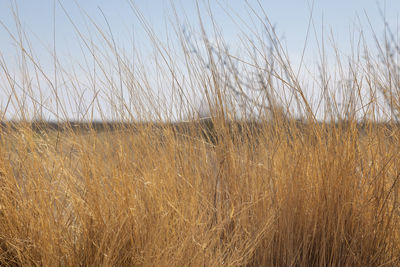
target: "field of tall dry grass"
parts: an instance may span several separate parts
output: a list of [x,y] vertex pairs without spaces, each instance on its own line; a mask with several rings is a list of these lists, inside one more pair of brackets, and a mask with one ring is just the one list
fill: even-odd
[[[173,49],[158,39],[146,21],[132,3],[132,7],[152,40],[156,55],[153,62],[159,75],[164,75],[159,85],[169,87],[178,103],[173,112],[157,101],[152,76],[134,68],[134,62],[120,50],[107,30],[96,27],[92,30],[103,44],[93,44],[81,29],[75,28],[84,48],[89,51],[96,69],[88,67],[86,75],[91,79],[95,96],[82,112],[83,118],[93,110],[103,113],[96,96],[109,91],[114,97],[106,98],[114,113],[119,114],[122,122],[99,129],[87,122],[80,122],[84,129],[78,130],[65,122],[62,127],[33,126],[31,119],[41,119],[42,110],[56,115],[60,125],[63,120],[63,110],[69,110],[61,100],[56,111],[32,96],[35,89],[49,87],[56,97],[58,90],[70,90],[77,93],[86,88],[74,74],[66,71],[54,55],[56,77],[42,68],[24,35],[10,35],[21,51],[21,81],[13,76],[3,59],[0,63],[10,94],[7,104],[0,115],[13,106],[20,116],[18,121],[3,120],[0,132],[0,265],[9,266],[249,266],[399,266],[400,262],[400,156],[399,127],[396,116],[400,113],[398,58],[400,52],[391,39],[385,39],[376,56],[362,45],[352,58],[341,58],[338,54],[333,71],[322,61],[314,82],[319,97],[318,101],[309,98],[308,88],[290,62],[279,39],[263,13],[251,10],[265,32],[253,38],[242,31],[250,56],[241,57],[226,50],[216,25],[212,36],[220,41],[211,44],[201,21],[197,27],[203,39],[195,44],[181,31],[177,31],[178,46]],[[196,112],[190,100],[197,89],[203,93],[207,112]],[[332,79],[349,81],[337,88]],[[335,98],[336,90],[343,90],[344,96],[340,99]],[[324,107],[322,114],[316,106],[317,101]],[[383,122],[379,114],[389,115]],[[20,97],[21,89],[29,97]],[[185,64],[178,63],[179,54]]]

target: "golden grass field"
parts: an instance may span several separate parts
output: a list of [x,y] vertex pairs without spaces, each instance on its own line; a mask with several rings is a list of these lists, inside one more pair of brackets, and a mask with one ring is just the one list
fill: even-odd
[[260,127],[257,136],[248,133],[246,138],[239,141],[232,140],[235,131],[217,133],[221,140],[214,144],[205,142],[195,127],[181,136],[166,126],[157,132],[144,126],[134,131],[92,132],[83,133],[33,132],[27,127],[3,132],[1,136],[0,167],[1,171],[0,218],[1,263],[11,265],[97,265],[116,266],[120,265],[193,266],[239,265],[300,266],[324,265],[343,266],[397,266],[400,249],[399,234],[399,151],[398,128],[389,130],[371,125],[361,137],[355,124],[342,129],[331,125],[310,125],[299,131],[293,125],[294,139],[286,138],[285,130],[277,126],[265,125]]
[[[391,39],[385,39],[381,53],[375,56],[361,44],[352,58],[336,58],[336,68],[328,68],[322,55],[320,73],[315,73],[313,88],[319,92],[317,101],[311,99],[297,69],[292,66],[283,47],[268,20],[259,19],[263,30],[256,42],[242,31],[250,56],[242,57],[233,55],[223,47],[211,47],[201,21],[198,27],[203,39],[194,45],[179,30],[176,37],[180,44],[175,49],[159,40],[140,13],[133,7],[152,41],[156,57],[136,63],[118,47],[106,29],[95,26],[88,34],[76,28],[82,47],[90,57],[85,74],[96,93],[85,108],[77,111],[84,118],[72,128],[63,112],[69,108],[58,101],[58,92],[69,90],[81,97],[88,84],[62,66],[54,50],[54,72],[47,73],[30,46],[21,24],[17,23],[19,35],[10,34],[20,52],[21,78],[7,69],[5,60],[0,58],[1,76],[9,91],[8,104],[0,110],[1,125],[0,130],[0,265],[5,266],[400,266],[400,128],[397,122],[400,113],[398,57],[400,52]],[[96,109],[101,115],[103,103],[108,103],[124,123],[95,127],[87,121]],[[167,83],[178,103],[171,112],[167,103],[158,102],[153,86],[155,82],[163,89]],[[192,110],[191,91],[202,90],[208,109],[207,117]],[[57,108],[35,98],[34,89],[51,88]],[[140,65],[152,61],[159,75],[156,81]],[[42,117],[43,109],[56,116],[59,122],[49,126]],[[343,84],[343,99],[334,98],[338,89],[333,79],[351,81]],[[8,120],[3,116],[12,109],[18,114],[17,119]],[[316,107],[319,100],[324,108],[322,114]],[[215,38],[223,39],[215,26]],[[42,124],[31,124],[34,119],[43,120]],[[102,43],[91,42],[94,34]],[[107,91],[112,97],[105,99]]]

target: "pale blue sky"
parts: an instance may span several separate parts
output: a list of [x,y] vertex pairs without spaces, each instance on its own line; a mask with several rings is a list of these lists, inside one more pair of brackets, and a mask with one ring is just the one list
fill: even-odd
[[[400,6],[400,1],[396,0],[315,0],[313,15],[316,27],[320,30],[323,20],[326,32],[332,28],[334,35],[340,43],[345,44],[344,40],[348,40],[353,27],[359,18],[364,30],[369,30],[366,13],[375,31],[379,34],[383,27],[383,23],[378,11],[378,6],[385,12],[386,18],[392,27],[396,29]],[[17,4],[20,18],[25,29],[31,36],[35,35],[38,39],[32,38],[34,44],[39,40],[45,44],[52,45],[53,35],[53,12],[54,2],[56,2],[56,36],[58,53],[68,49],[73,54],[74,31],[71,24],[60,7],[58,1],[50,0],[31,1],[19,0],[12,1],[6,0],[0,0],[0,20],[14,31],[14,20],[10,8],[12,2]],[[104,19],[100,9],[104,12],[118,41],[124,42],[124,36],[131,36],[132,28],[140,37],[141,26],[132,11],[127,0],[87,0],[83,1],[61,0],[62,4],[80,28],[84,27],[81,13],[77,7],[76,2],[98,23],[104,24]],[[311,0],[287,0],[273,1],[260,1],[271,22],[276,25],[280,35],[284,36],[290,52],[301,51],[304,40],[310,14]],[[217,22],[223,30],[227,40],[234,40],[237,32],[237,26],[232,23],[221,7],[229,6],[232,10],[226,9],[230,13],[237,12],[242,18],[247,19],[249,10],[246,6],[245,1],[237,0],[210,1]],[[169,0],[139,0],[134,2],[157,31],[163,32],[165,28],[165,21],[168,16]],[[172,0],[180,13],[183,9],[188,17],[197,20],[195,1],[187,0]],[[0,28],[0,50],[7,55],[14,52],[10,48],[10,40],[6,31]],[[249,0],[249,4],[258,9],[256,1]]]
[[[11,7],[17,6],[23,29],[28,34],[36,55],[41,60],[43,65],[51,71],[51,59],[44,48],[52,49],[53,43],[53,20],[55,14],[56,40],[57,56],[68,59],[68,55],[76,56],[79,60],[80,47],[77,41],[77,36],[73,26],[60,6],[61,3],[78,28],[86,32],[85,17],[82,12],[86,12],[102,29],[106,29],[106,25],[102,11],[109,23],[117,43],[125,47],[131,45],[133,33],[138,47],[144,50],[149,46],[147,42],[141,25],[131,8],[128,0],[86,0],[82,1],[64,0],[57,1],[51,0],[13,0],[0,0],[0,21],[16,35],[16,29]],[[327,36],[331,30],[340,49],[345,53],[349,53],[351,33],[359,30],[360,25],[366,33],[366,36],[373,46],[369,22],[379,38],[382,37],[383,21],[379,11],[379,6],[385,14],[386,19],[393,31],[397,32],[400,7],[400,0],[314,0],[313,18],[319,39],[324,24],[324,32]],[[288,49],[289,55],[295,59],[300,57],[304,43],[312,4],[312,0],[259,0],[272,24],[276,25],[278,34],[282,37]],[[207,17],[204,3],[209,3],[217,23],[222,30],[226,41],[230,47],[234,49],[239,31],[237,27],[247,30],[236,18],[237,25],[231,21],[229,14],[235,17],[235,13],[251,25],[247,3],[259,12],[258,2],[254,0],[243,1],[239,0],[212,0],[208,1],[198,0],[202,11]],[[171,16],[170,2],[175,5],[179,16],[185,15],[191,24],[197,25],[196,0],[138,0],[133,1],[161,38],[171,28],[166,27],[166,22]],[[17,57],[15,47],[6,30],[0,26],[0,52],[12,70]],[[307,60],[313,61],[313,41],[310,41],[311,52]],[[0,107],[4,105],[4,95],[0,93]],[[76,6],[78,2],[81,9]]]
[[[394,0],[315,0],[314,5],[314,17],[316,24],[320,26],[323,18],[325,25],[332,27],[339,35],[348,33],[350,27],[358,15],[362,23],[366,24],[366,17],[364,13],[368,14],[374,27],[378,32],[383,23],[378,12],[378,5],[386,12],[387,19],[392,25],[396,25],[400,9],[400,1]],[[45,42],[52,42],[53,14],[53,7],[56,1],[56,20],[57,35],[67,38],[72,29],[71,25],[66,18],[57,1],[51,0],[29,1],[21,0],[0,0],[0,20],[12,28],[13,19],[10,7],[12,2],[17,4],[20,17],[25,27],[36,34]],[[281,33],[289,40],[297,43],[304,40],[312,1],[308,0],[286,0],[270,1],[260,1],[272,23],[276,24]],[[87,0],[83,1],[76,1],[96,22],[104,22],[100,9],[104,12],[114,31],[119,32],[130,31],[132,26],[140,27],[128,4],[128,0]],[[155,28],[162,29],[169,5],[170,0],[138,0],[134,2]],[[239,0],[209,1],[215,12],[215,17],[228,33],[234,32],[235,25],[231,23],[226,15],[218,5],[218,3],[223,7],[228,6],[245,19],[248,12],[245,1]],[[192,19],[197,17],[194,0],[171,0],[178,8],[183,7],[187,16]],[[75,2],[71,0],[60,0],[62,4],[72,18],[79,21],[81,16]],[[0,36],[3,41],[1,46],[7,38],[4,30],[0,30]],[[249,0],[251,5],[258,9],[256,1]]]

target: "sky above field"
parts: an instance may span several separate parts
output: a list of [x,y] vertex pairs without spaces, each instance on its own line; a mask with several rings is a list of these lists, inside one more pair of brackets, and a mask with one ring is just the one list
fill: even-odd
[[[325,31],[333,30],[334,35],[339,39],[344,39],[348,38],[352,30],[360,24],[367,30],[370,22],[373,29],[378,32],[382,29],[383,21],[380,11],[384,13],[385,18],[392,27],[397,26],[400,7],[400,1],[394,0],[353,0],[349,1],[341,0],[334,1],[326,0],[310,1],[312,0],[283,0],[279,1],[259,1],[270,20],[276,26],[279,33],[286,39],[289,46],[295,50],[302,47],[305,37],[312,6],[314,4],[313,13],[314,22],[318,29],[324,24]],[[53,44],[53,28],[55,16],[56,39],[61,47],[65,43],[69,43],[74,33],[73,26],[67,17],[66,12],[79,27],[85,12],[96,22],[102,24],[107,19],[112,31],[116,33],[123,39],[123,34],[131,35],[132,30],[140,31],[141,26],[134,14],[128,0],[118,0],[56,1],[52,0],[30,1],[15,0],[17,1],[1,0],[0,5],[0,20],[7,26],[14,30],[14,18],[10,7],[17,6],[22,25],[29,34],[34,34],[43,44]],[[171,14],[171,2],[177,7],[178,13],[185,14],[189,19],[197,20],[196,1],[168,0],[133,1],[156,31],[165,31],[165,22]],[[217,24],[221,25],[227,40],[234,39],[238,26],[232,22],[228,14],[235,16],[235,12],[243,19],[248,20],[250,11],[246,2],[259,11],[258,3],[254,1],[232,0],[209,1]],[[0,36],[2,41],[0,47],[2,51],[9,45],[7,31],[0,29]],[[200,1],[200,7],[204,7],[204,1]],[[207,13],[204,8],[202,12]]]
[[[259,3],[266,13],[271,23],[276,26],[277,33],[286,45],[289,56],[296,60],[301,56],[310,19],[311,12],[315,29],[311,28],[311,39],[321,38],[322,31],[327,36],[332,37],[343,53],[350,53],[350,41],[354,32],[359,32],[362,28],[365,32],[372,45],[373,40],[372,29],[380,39],[383,35],[384,18],[394,32],[397,31],[400,7],[400,1],[396,0],[317,0],[313,2],[308,0],[254,1],[224,0],[216,1],[198,1],[202,15],[207,16],[207,5],[209,4],[215,20],[219,26],[228,45],[234,50],[240,30],[248,30],[244,25],[254,19],[251,8],[260,13]],[[75,27],[86,33],[95,33],[91,20],[107,32],[111,31],[117,43],[128,49],[132,42],[145,52],[151,47],[144,31],[141,23],[133,11],[129,0],[108,0],[62,1],[47,0],[33,1],[18,0],[12,1],[0,0],[0,52],[9,68],[18,70],[17,62],[18,54],[15,43],[9,33],[17,35],[18,31],[15,22],[15,11],[28,38],[44,69],[51,71],[52,67],[52,59],[48,52],[56,47],[57,55],[62,59],[70,60],[74,58],[79,61],[81,48],[77,41],[79,38]],[[187,22],[196,25],[198,20],[196,1],[139,0],[131,1],[137,8],[159,36],[165,36],[174,30],[168,26],[168,21],[174,20],[170,3],[174,5],[180,19],[179,26],[184,29]],[[3,92],[0,106],[3,110],[7,94]],[[312,50],[308,60],[314,61]]]

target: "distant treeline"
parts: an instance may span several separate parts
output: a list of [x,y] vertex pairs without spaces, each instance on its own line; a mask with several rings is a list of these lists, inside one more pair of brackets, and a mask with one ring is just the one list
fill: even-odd
[[[187,122],[173,122],[169,123],[157,122],[137,122],[133,123],[108,121],[104,122],[100,121],[88,122],[77,122],[73,121],[61,122],[37,121],[30,122],[18,121],[4,121],[0,122],[0,130],[14,130],[21,129],[21,127],[27,127],[36,132],[51,131],[56,131],[65,132],[72,131],[76,133],[85,133],[91,131],[101,132],[108,131],[119,131],[141,129],[139,128],[147,127],[157,129],[171,128],[177,132],[187,132],[191,129],[201,129],[209,133],[215,132],[215,123],[210,119],[203,119]],[[256,131],[266,126],[271,126],[275,123],[266,121],[262,122],[252,121],[232,121],[225,124],[229,129],[234,129],[239,132],[248,131]],[[383,128],[389,131],[400,129],[400,123],[374,123],[358,122],[355,127],[362,133],[366,131],[369,127],[374,128]],[[285,124],[284,126],[289,128],[306,129],[310,129],[310,123],[297,120],[290,121],[280,122],[277,124]],[[352,123],[345,121],[341,122],[329,123],[318,122],[321,127],[323,123],[326,129],[334,128],[345,129]]]
[[[101,132],[106,131],[119,131],[127,129],[137,129],[143,127],[167,128],[171,127],[179,131],[186,131],[184,129],[200,127],[205,128],[210,130],[214,129],[214,122],[210,119],[202,119],[197,121],[185,122],[172,122],[168,123],[160,122],[136,122],[132,123],[128,122],[116,122],[108,121],[104,122],[100,121],[88,122],[77,122],[73,121],[61,122],[35,121],[31,122],[15,121],[4,121],[0,122],[0,129],[4,130],[8,129],[13,130],[19,129],[22,127],[27,127],[37,132],[48,131],[59,131],[63,132],[67,131],[82,132],[86,132],[92,130]],[[231,126],[236,125],[240,127],[244,125],[248,127],[256,128],[260,127],[263,123],[257,122],[250,122],[238,121],[236,122],[228,122],[227,125]]]

